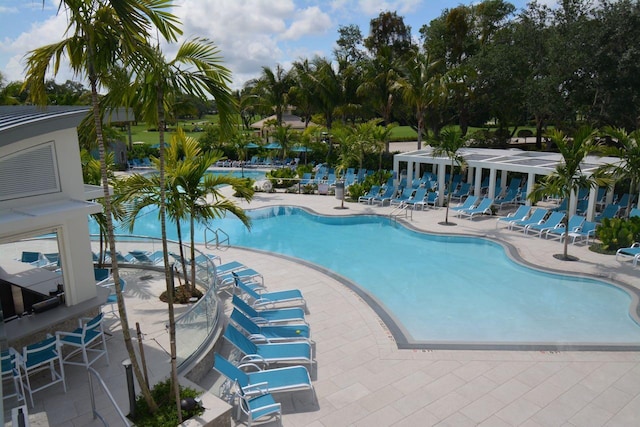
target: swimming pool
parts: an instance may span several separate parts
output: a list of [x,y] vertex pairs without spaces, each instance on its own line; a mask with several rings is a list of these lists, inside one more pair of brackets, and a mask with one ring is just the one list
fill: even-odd
[[[369,301],[383,310],[381,314],[401,347],[419,347],[427,343],[431,346],[482,348],[505,347],[516,348],[627,346],[640,346],[640,326],[629,315],[632,299],[629,293],[614,285],[591,279],[547,273],[526,267],[511,260],[502,245],[486,239],[454,236],[431,235],[410,230],[380,216],[325,217],[311,214],[302,209],[289,207],[276,207],[249,211],[253,224],[251,232],[246,231],[238,220],[228,218],[216,221],[214,225],[229,234],[233,245],[259,249],[305,260],[335,272],[357,285]],[[156,231],[151,221],[139,221],[133,233],[141,235],[153,235]],[[203,230],[197,230],[197,240],[202,240]],[[169,234],[175,233],[174,227],[168,227]],[[185,225],[183,234],[189,233]]]
[[266,172],[252,169],[237,170],[219,169],[207,170],[207,174],[222,175],[230,175],[237,178],[243,177],[250,178],[254,180],[261,180],[265,178],[265,173]]

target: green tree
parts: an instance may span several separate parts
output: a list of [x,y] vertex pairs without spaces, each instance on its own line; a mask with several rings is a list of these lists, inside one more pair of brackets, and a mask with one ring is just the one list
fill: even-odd
[[[62,58],[66,55],[70,66],[76,74],[85,76],[90,84],[92,110],[100,156],[104,202],[110,251],[116,254],[116,247],[113,229],[111,199],[105,155],[106,153],[102,127],[102,113],[98,98],[98,87],[113,65],[127,60],[137,54],[140,40],[148,37],[152,22],[158,33],[168,40],[174,40],[180,32],[176,17],[166,11],[172,6],[168,1],[149,2],[142,0],[113,1],[89,0],[64,0],[60,3],[59,12],[63,11],[68,18],[68,28],[63,39],[55,43],[35,49],[28,54],[26,78],[24,86],[29,88],[31,100],[35,103],[42,105],[47,103],[45,77],[51,66],[54,76],[58,72]],[[131,340],[117,263],[114,258],[112,270],[125,345],[142,393],[151,411],[155,412],[157,407],[144,380]]]
[[[555,195],[563,199],[567,198],[567,210],[563,221],[566,231],[570,213],[571,199],[582,188],[590,188],[609,184],[609,181],[597,174],[588,176],[582,173],[581,164],[589,154],[593,153],[599,149],[599,145],[596,139],[597,132],[588,126],[582,126],[571,139],[560,130],[553,130],[549,135],[551,142],[555,145],[562,156],[562,163],[558,164],[554,171],[535,184],[532,191],[528,197],[534,203],[546,196]],[[564,238],[564,254],[558,259],[567,260],[575,259],[568,256],[568,238]]]
[[[621,162],[604,165],[601,169],[603,172],[608,174],[616,181],[625,179],[629,179],[629,195],[638,195],[638,185],[640,182],[640,130],[635,130],[629,133],[625,129],[621,128],[605,127],[604,134],[612,138],[617,145],[605,148],[603,152],[608,155],[614,156],[619,158]],[[627,207],[626,216],[628,216],[632,207],[630,202]],[[636,205],[640,208],[640,197]]]
[[282,124],[283,111],[287,108],[289,99],[289,92],[293,83],[292,77],[279,63],[274,70],[268,67],[263,67],[262,72],[260,77],[251,83],[254,87],[256,94],[265,108],[274,109],[277,123]]
[[417,139],[417,149],[420,150],[422,146],[422,138],[426,113],[430,105],[437,101],[441,96],[438,92],[440,76],[435,71],[437,63],[434,63],[427,54],[420,52],[416,52],[404,65],[401,76],[396,82],[396,86],[399,90],[405,103],[411,106],[414,112],[416,121]]
[[174,104],[178,94],[188,94],[204,99],[211,95],[215,100],[219,113],[219,123],[224,134],[228,134],[234,125],[232,113],[235,109],[233,98],[227,85],[230,81],[230,72],[222,65],[217,47],[208,39],[196,38],[182,43],[173,59],[167,60],[159,47],[142,49],[147,55],[139,60],[138,80],[136,85],[145,123],[157,125],[159,135],[160,152],[158,161],[160,196],[160,218],[162,241],[164,256],[164,266],[168,300],[170,345],[172,360],[172,377],[179,419],[181,419],[180,398],[178,384],[176,358],[175,322],[173,307],[173,285],[166,238],[166,207],[164,203],[166,198],[165,167],[165,139],[166,119]]
[[444,156],[450,160],[450,166],[449,181],[447,185],[448,190],[447,195],[445,215],[445,224],[449,224],[448,216],[452,190],[452,184],[455,166],[464,167],[465,163],[464,158],[459,154],[459,150],[464,147],[466,143],[466,139],[459,128],[455,127],[445,127],[438,136],[433,136],[429,141],[433,148],[433,157]]

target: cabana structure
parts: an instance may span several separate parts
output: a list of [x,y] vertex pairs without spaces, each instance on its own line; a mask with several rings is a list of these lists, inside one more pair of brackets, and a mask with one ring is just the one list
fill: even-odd
[[[76,127],[90,111],[89,107],[75,107],[61,106],[41,108],[30,106],[0,106],[0,288],[6,335],[9,344],[19,348],[29,340],[35,340],[66,322],[76,325],[79,317],[97,311],[109,294],[96,287],[95,281],[87,215],[102,211],[102,204],[89,201],[102,197],[102,187],[84,185]],[[9,253],[25,240],[47,235],[57,251],[57,267],[47,269],[15,260],[19,254]],[[38,313],[12,321],[23,313]],[[60,306],[51,299],[52,294],[59,297]],[[44,301],[53,307],[46,306],[37,306]],[[64,299],[57,294],[64,291]]]
[[[523,198],[526,204],[531,204],[526,198],[532,191],[538,175],[545,176],[553,172],[562,161],[562,157],[559,153],[526,151],[518,149],[495,149],[466,147],[459,150],[458,154],[465,159],[467,167],[467,182],[472,182],[475,195],[480,195],[482,180],[488,176],[488,186],[487,197],[494,198],[500,194],[503,188],[508,185],[509,173],[518,173],[526,177],[526,183],[523,192]],[[405,172],[409,182],[413,178],[419,179],[425,171],[437,174],[438,189],[445,189],[446,182],[445,177],[451,165],[451,160],[447,157],[434,157],[432,147],[427,146],[420,150],[398,154],[394,156],[394,172],[398,177]],[[620,162],[619,158],[588,156],[582,165],[582,173],[591,175],[600,165]],[[597,189],[593,188],[589,192],[587,215],[588,220],[593,220],[597,199]],[[609,204],[613,199],[613,189],[609,189],[606,197]],[[571,213],[575,213],[577,200],[572,197]],[[444,199],[444,192],[440,190],[438,204],[442,206]],[[495,188],[499,177],[500,188]]]

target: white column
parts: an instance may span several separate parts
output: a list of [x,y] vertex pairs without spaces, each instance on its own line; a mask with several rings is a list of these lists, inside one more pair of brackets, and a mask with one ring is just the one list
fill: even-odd
[[528,197],[531,193],[535,184],[535,173],[531,172],[528,175],[526,188],[525,195],[525,204],[530,207],[531,203]]
[[481,192],[482,176],[482,168],[480,167],[476,167],[475,170],[474,194],[476,196],[480,196]]
[[414,162],[412,161],[408,161],[407,164],[407,186],[411,187],[410,186],[412,185],[412,181],[414,174]]
[[443,164],[438,164],[437,176],[438,178],[438,205],[442,207],[444,202],[445,186],[445,182],[446,166]]
[[614,188],[612,187],[607,190],[607,191],[605,199],[605,205],[613,203],[614,193]]
[[490,198],[495,198],[496,194],[496,169],[492,168],[490,170],[489,181],[489,185],[487,197]]
[[398,185],[399,181],[400,171],[400,163],[396,156],[394,156],[393,165],[393,170],[395,178],[394,183],[396,185]]
[[505,189],[508,185],[508,181],[507,183],[508,177],[508,173],[506,170],[502,170],[501,173],[501,185],[499,189],[497,189],[497,195],[503,194],[502,193],[504,188]]
[[596,187],[591,187],[590,189],[587,208],[586,216],[586,220],[589,221],[593,221],[595,214],[595,210],[597,198],[598,188]]
[[569,209],[569,216],[573,215],[576,213],[577,203],[577,194],[575,191],[571,191]]

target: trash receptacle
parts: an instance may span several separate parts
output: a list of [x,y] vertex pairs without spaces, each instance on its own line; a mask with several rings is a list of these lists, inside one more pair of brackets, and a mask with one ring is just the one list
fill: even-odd
[[344,196],[344,182],[342,181],[337,181],[335,185],[335,198],[339,200],[343,200]]

